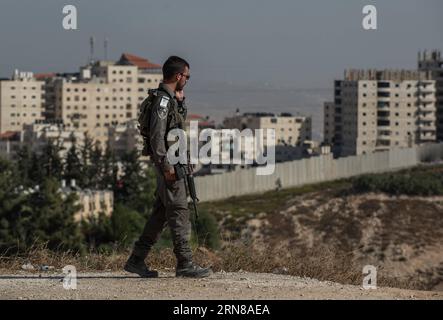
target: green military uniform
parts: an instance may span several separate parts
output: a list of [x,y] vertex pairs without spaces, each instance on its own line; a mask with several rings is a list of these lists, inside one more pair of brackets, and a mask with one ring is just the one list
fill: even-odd
[[133,254],[141,259],[145,259],[150,250],[159,238],[165,226],[169,225],[171,232],[175,255],[179,266],[188,263],[192,261],[192,252],[189,243],[191,231],[190,212],[188,208],[186,188],[184,179],[174,181],[170,182],[165,179],[163,172],[168,171],[173,167],[169,164],[166,156],[168,144],[166,138],[169,131],[175,128],[179,128],[183,129],[187,111],[184,101],[178,102],[175,98],[175,94],[165,84],[160,84],[157,92],[157,96],[153,99],[152,111],[150,119],[150,138],[151,156],[155,169],[157,181],[156,197],[152,213],[144,228],[143,232],[135,244]]

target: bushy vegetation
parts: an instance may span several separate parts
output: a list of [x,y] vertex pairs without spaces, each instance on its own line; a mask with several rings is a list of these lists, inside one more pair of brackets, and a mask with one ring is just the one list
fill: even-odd
[[422,196],[443,195],[443,176],[441,172],[435,171],[426,171],[408,170],[400,173],[394,173],[376,174],[359,176],[353,180],[353,189],[358,192],[382,192],[394,195],[417,195]]
[[[104,253],[130,248],[141,232],[152,210],[156,183],[155,174],[151,168],[142,169],[139,153],[135,150],[126,154],[120,159],[122,173],[118,175],[117,159],[108,145],[104,151],[99,143],[94,143],[89,136],[85,135],[84,144],[79,146],[73,138],[71,147],[64,158],[60,157],[60,147],[49,142],[39,155],[26,146],[19,150],[17,160],[10,161],[0,158],[0,254],[10,255],[25,252],[32,246],[44,244],[47,249],[60,252],[68,250],[82,254],[93,251]],[[103,213],[79,222],[74,221],[74,214],[80,209],[77,196],[74,192],[66,196],[61,191],[61,182],[64,178],[68,186],[73,179],[80,189],[105,189],[112,190],[114,194],[114,206],[112,216],[107,216]],[[198,223],[200,243],[212,247],[218,245],[218,233],[216,221],[209,214],[203,213]],[[169,233],[165,231],[158,246],[172,246]]]

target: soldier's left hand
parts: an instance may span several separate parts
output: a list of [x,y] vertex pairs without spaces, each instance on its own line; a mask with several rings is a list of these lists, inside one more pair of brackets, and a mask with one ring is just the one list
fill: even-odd
[[175,96],[178,102],[179,101],[183,101],[184,99],[184,90],[179,90],[175,91]]

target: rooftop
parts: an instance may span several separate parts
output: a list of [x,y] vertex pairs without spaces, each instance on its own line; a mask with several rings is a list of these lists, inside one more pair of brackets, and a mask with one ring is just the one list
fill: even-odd
[[131,65],[136,66],[140,69],[161,69],[162,67],[163,66],[150,62],[148,59],[144,58],[134,55],[126,53],[123,53],[119,60],[116,64],[123,65]]

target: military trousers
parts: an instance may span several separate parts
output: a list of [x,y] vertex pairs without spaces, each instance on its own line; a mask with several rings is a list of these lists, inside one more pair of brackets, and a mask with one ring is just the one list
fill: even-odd
[[168,225],[170,229],[175,253],[178,265],[192,261],[192,252],[189,244],[191,232],[190,212],[188,207],[185,180],[183,179],[170,182],[166,180],[161,170],[157,167],[155,167],[157,181],[156,196],[151,216],[145,224],[143,232],[134,246],[133,254],[138,257],[145,259],[153,246],[158,240],[164,228]]

